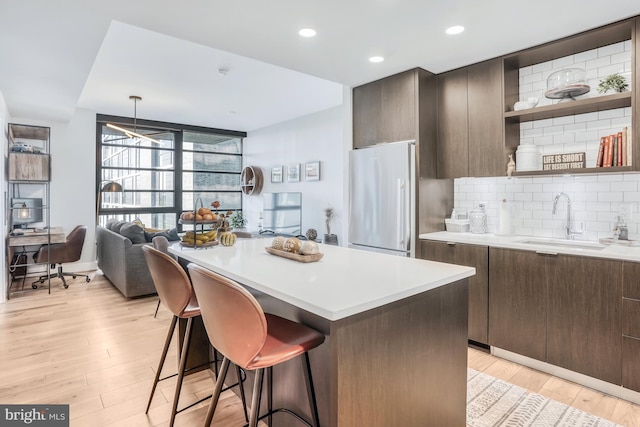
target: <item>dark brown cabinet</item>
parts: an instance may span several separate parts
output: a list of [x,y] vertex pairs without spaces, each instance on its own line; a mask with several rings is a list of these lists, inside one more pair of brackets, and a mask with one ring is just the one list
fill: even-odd
[[353,88],[353,142],[354,148],[361,148],[379,143],[418,139],[417,106],[418,70],[411,70]]
[[438,165],[437,170],[438,178],[454,178],[468,176],[469,163],[468,148],[469,135],[467,107],[468,97],[467,68],[463,68],[437,75],[437,102],[438,108],[437,131],[437,151]]
[[489,251],[487,246],[480,246],[447,242],[421,240],[421,255],[423,259],[467,266],[476,268],[476,274],[469,279],[469,300],[468,339],[484,344],[488,344],[488,293]]
[[615,384],[621,384],[621,365],[622,265],[621,261],[551,253],[491,248],[489,273],[489,344],[504,349]]
[[622,355],[621,343],[622,283],[622,261],[567,255],[547,258],[549,262],[547,315],[547,362],[577,372],[615,384],[621,384],[621,370],[620,363]]
[[503,126],[503,113],[502,74],[503,66],[500,58],[471,65],[468,70],[468,116],[469,138],[469,176],[477,177],[494,176],[502,176],[506,174],[506,166],[508,159],[504,145]]
[[623,267],[623,284],[622,303],[623,307],[622,324],[622,386],[640,392],[640,263],[634,262],[624,262]]
[[482,177],[487,176],[499,176],[505,173],[507,160],[503,134],[503,115],[502,74],[503,68],[501,59],[495,59],[438,75],[438,136],[437,140],[438,178],[456,178],[466,176]]
[[546,359],[546,340],[547,286],[544,278],[548,269],[547,256],[528,251],[494,248],[490,248],[489,253],[489,344],[510,351],[543,361]]

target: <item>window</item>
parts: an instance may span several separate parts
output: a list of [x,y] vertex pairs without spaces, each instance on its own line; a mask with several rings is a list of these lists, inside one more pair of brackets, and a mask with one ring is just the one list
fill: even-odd
[[[214,200],[221,201],[221,211],[242,209],[240,178],[242,167],[242,138],[247,135],[243,132],[220,130],[167,123],[136,120],[136,129],[131,126],[134,120],[120,117],[97,115],[97,155],[98,223],[104,225],[108,219],[114,218],[128,221],[139,220],[148,228],[163,229],[176,227],[180,212],[194,209],[194,203],[199,197],[203,206],[209,207]],[[107,123],[154,138],[158,143],[145,139],[132,137],[118,130],[107,127]],[[118,182],[123,188],[122,192],[100,192],[101,188],[108,182]]]

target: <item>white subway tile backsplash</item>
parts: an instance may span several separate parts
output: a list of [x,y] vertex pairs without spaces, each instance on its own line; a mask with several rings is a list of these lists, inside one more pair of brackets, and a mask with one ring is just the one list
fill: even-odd
[[575,116],[575,121],[576,123],[583,122],[591,122],[595,120],[597,120],[598,116],[597,112],[591,112],[593,113],[588,113],[580,114]]
[[552,70],[553,66],[550,62],[544,62],[546,63],[541,63],[528,67],[524,67],[524,69],[528,69],[530,74],[533,73],[538,73],[546,71]]
[[623,198],[624,194],[625,193],[617,191],[613,191],[611,192],[600,192],[598,195],[598,201],[601,202],[621,202],[625,199]]
[[598,118],[599,120],[616,118],[623,117],[624,117],[624,109],[618,109],[606,110],[598,112]]
[[602,57],[599,57],[595,59],[587,61],[585,65],[587,69],[597,69],[603,67],[605,67],[611,65],[611,60],[610,56],[606,56]]
[[[551,70],[556,71],[556,70],[565,68],[569,68],[574,65],[575,61],[574,59],[574,55],[570,55],[565,57],[556,59],[552,61],[551,62],[552,67],[548,69]],[[537,65],[541,65],[543,64],[539,64]]]
[[[487,207],[489,230],[494,233],[497,226],[499,201],[505,198],[511,201],[514,213],[513,224],[515,234],[564,238],[563,226],[566,216],[566,202],[561,198],[556,213],[552,216],[553,198],[561,192],[568,194],[572,202],[572,216],[576,227],[582,223],[585,232],[577,238],[584,240],[595,240],[601,237],[610,237],[613,224],[622,204],[632,213],[626,220],[630,230],[630,238],[640,238],[640,236],[632,236],[640,231],[640,192],[640,174],[627,173],[568,176],[521,177],[510,179],[505,177],[489,178],[467,178],[454,181],[456,207],[471,209],[481,201],[487,202]],[[477,191],[480,187],[485,191]]]
[[574,123],[573,120],[570,124],[566,124],[563,126],[565,134],[566,133],[575,133],[576,135],[579,133],[583,133],[587,128],[586,123],[582,122],[578,123]]
[[625,192],[624,195],[623,201],[626,202],[640,202],[640,193],[636,192]]
[[538,72],[539,73],[533,73],[529,75],[523,76],[521,80],[523,84],[526,84],[542,80],[542,76],[543,77],[542,73]]
[[537,120],[533,122],[533,128],[546,128],[552,126],[553,126],[553,119],[545,119],[541,120]]
[[598,57],[598,53],[597,49],[593,49],[591,50],[579,53],[574,55],[574,59],[576,63],[583,62],[590,60],[596,59]]
[[[618,73],[622,73],[626,70],[625,69],[624,63],[618,63],[616,64],[612,64],[608,66],[598,68],[597,77],[599,78],[603,78],[611,74]],[[597,81],[596,84],[591,86],[595,87],[593,88],[597,87]]]
[[624,50],[624,42],[619,42],[621,43],[617,43],[597,48],[597,53],[599,57],[610,55],[617,53],[623,52]]
[[552,125],[555,126],[563,125],[572,124],[576,121],[574,116],[565,116],[563,117],[553,118],[552,121]]

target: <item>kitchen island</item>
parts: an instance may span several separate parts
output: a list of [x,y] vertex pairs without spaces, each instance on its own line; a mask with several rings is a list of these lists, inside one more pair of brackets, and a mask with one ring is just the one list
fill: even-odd
[[[319,245],[324,257],[318,262],[302,263],[268,254],[263,247],[270,245],[272,239],[239,239],[235,246],[204,249],[183,248],[178,243],[169,248],[172,253],[239,282],[253,293],[266,311],[309,325],[327,335],[324,344],[310,352],[321,426],[419,426],[430,425],[463,427],[466,422],[466,387],[468,278],[476,272],[473,268],[387,255],[328,245]],[[285,406],[309,417],[301,361],[294,359],[274,369],[274,407]],[[278,425],[297,425],[290,417],[276,415],[273,422]],[[249,380],[245,385],[248,392],[251,387]]]

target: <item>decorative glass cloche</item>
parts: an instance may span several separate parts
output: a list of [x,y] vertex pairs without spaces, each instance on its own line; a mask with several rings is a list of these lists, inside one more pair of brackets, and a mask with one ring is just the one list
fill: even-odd
[[584,69],[576,68],[570,68],[561,70],[551,73],[547,79],[547,90],[544,95],[548,98],[553,99],[560,99],[561,101],[570,100],[575,100],[575,97],[588,93],[591,89],[586,80],[586,72]]

